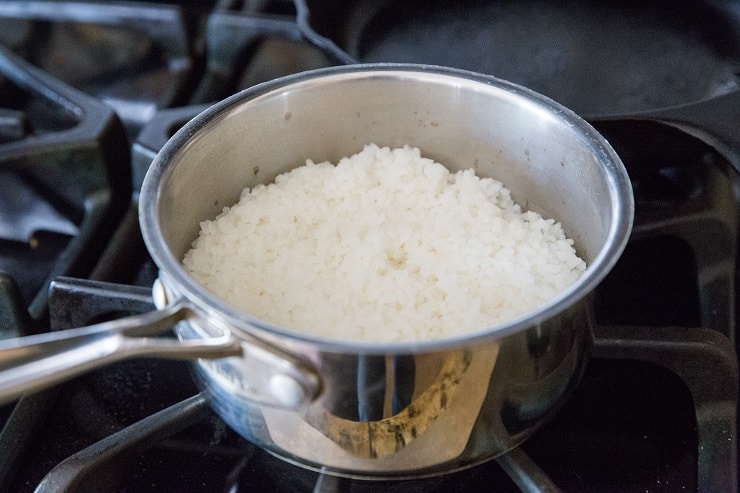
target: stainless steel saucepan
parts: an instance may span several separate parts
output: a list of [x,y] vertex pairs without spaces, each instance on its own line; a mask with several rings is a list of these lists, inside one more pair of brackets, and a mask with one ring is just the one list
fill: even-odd
[[[161,273],[153,291],[158,311],[69,331],[2,341],[0,351],[0,399],[5,402],[114,360],[138,356],[193,359],[195,373],[214,410],[237,432],[256,444],[294,463],[336,474],[369,478],[394,478],[438,474],[477,464],[515,447],[554,414],[579,379],[592,341],[589,295],[617,261],[630,233],[634,208],[630,182],[620,159],[602,136],[570,110],[523,87],[476,73],[431,66],[383,64],[336,67],[294,75],[247,89],[205,110],[174,135],[154,160],[140,193],[140,220],[145,243]],[[380,344],[326,339],[279,327],[232,308],[197,284],[181,267],[181,259],[198,233],[200,222],[214,217],[226,206],[236,202],[243,187],[267,182],[310,159],[334,161],[358,151],[368,142],[391,147],[410,145],[453,170],[473,167],[479,175],[501,179],[519,203],[559,220],[589,265],[581,279],[546,305],[507,324],[443,340]],[[178,338],[152,337],[173,327]]]

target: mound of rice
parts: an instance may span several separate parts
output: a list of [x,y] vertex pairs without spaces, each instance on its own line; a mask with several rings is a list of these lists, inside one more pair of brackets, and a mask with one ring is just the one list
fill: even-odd
[[361,153],[340,160],[338,164],[310,162],[276,178],[275,183],[244,190],[238,203],[213,220],[202,222],[200,234],[182,262],[188,272],[204,287],[237,308],[273,324],[335,339],[382,342],[424,340],[450,337],[496,325],[538,307],[578,279],[586,267],[558,222],[533,212],[523,211],[500,181],[477,177],[472,169],[451,174],[444,166],[421,156],[419,149],[407,147],[395,149],[368,144]]

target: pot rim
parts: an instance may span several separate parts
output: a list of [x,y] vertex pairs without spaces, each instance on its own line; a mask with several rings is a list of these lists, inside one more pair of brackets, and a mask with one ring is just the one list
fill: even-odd
[[[574,112],[551,99],[527,88],[492,76],[455,68],[432,65],[397,63],[370,63],[323,68],[286,76],[247,88],[207,108],[179,129],[162,148],[153,161],[144,179],[139,198],[139,219],[144,242],[167,285],[178,295],[187,299],[202,311],[205,320],[214,317],[238,332],[244,332],[254,336],[266,335],[306,343],[325,351],[371,354],[406,353],[442,350],[474,344],[480,340],[497,339],[540,324],[578,303],[595,289],[615,264],[627,244],[634,220],[634,201],[630,179],[617,153],[597,130]],[[460,83],[480,85],[480,91],[488,86],[505,91],[529,104],[534,104],[577,130],[606,173],[611,207],[610,223],[607,238],[598,254],[588,265],[586,270],[576,282],[539,308],[502,324],[452,337],[421,341],[387,342],[383,343],[326,338],[300,332],[272,324],[233,307],[209,292],[194,280],[172,254],[162,234],[159,218],[159,191],[172,169],[172,160],[190,143],[193,136],[203,131],[223,114],[240,105],[258,97],[318,78],[362,78],[391,77],[417,78],[430,76],[458,78]]]

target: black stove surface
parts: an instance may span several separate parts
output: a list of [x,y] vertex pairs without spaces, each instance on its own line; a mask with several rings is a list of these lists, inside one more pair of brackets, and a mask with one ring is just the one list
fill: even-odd
[[186,363],[142,359],[115,364],[0,408],[0,491],[240,492],[263,491],[575,491],[652,492],[737,490],[737,363],[735,334],[740,142],[740,5],[731,1],[566,2],[493,1],[415,2],[223,1],[211,2],[139,2],[5,1],[0,9],[0,338],[64,329],[151,309],[150,287],[157,273],[141,240],[136,214],[137,188],[155,152],[172,133],[205,106],[244,87],[302,70],[349,62],[402,61],[448,65],[490,73],[536,89],[582,113],[611,142],[629,170],[637,203],[634,233],[621,260],[595,293],[596,343],[583,379],[564,408],[518,450],[479,466],[433,478],[387,482],[362,482],[310,472],[279,460],[236,435],[212,412],[194,384]]

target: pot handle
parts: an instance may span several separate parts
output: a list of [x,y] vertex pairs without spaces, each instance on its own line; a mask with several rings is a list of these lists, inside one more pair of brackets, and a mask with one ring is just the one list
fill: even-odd
[[93,369],[127,358],[153,356],[174,359],[213,358],[242,355],[240,342],[226,332],[221,336],[207,339],[182,341],[175,339],[146,337],[166,332],[177,322],[196,316],[186,303],[178,303],[159,310],[84,327],[5,340],[0,340],[0,405],[13,401],[24,394],[36,391],[67,380]]

